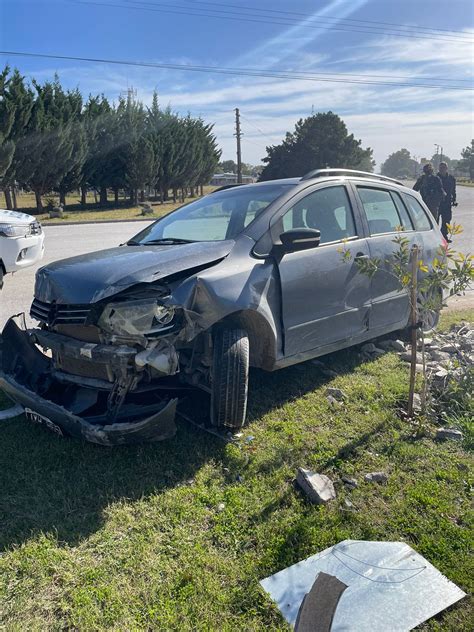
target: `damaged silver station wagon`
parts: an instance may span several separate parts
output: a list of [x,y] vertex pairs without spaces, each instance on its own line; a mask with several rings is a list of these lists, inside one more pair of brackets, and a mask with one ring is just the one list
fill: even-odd
[[[40,325],[31,330],[12,318],[3,330],[0,387],[14,400],[24,406],[28,416],[61,434],[68,434],[106,445],[167,439],[176,432],[174,421],[179,394],[195,387],[209,393],[211,425],[234,429],[241,427],[246,417],[249,366],[271,371],[313,358],[408,326],[409,302],[388,269],[379,269],[372,278],[357,272],[357,258],[378,257],[388,261],[394,252],[393,236],[402,226],[411,243],[419,246],[426,262],[434,258],[444,239],[418,194],[393,180],[369,173],[330,169],[311,172],[307,176],[221,189],[178,209],[153,223],[122,246],[59,261],[38,270],[31,315]],[[343,260],[340,250],[342,241],[351,254],[351,263]]]

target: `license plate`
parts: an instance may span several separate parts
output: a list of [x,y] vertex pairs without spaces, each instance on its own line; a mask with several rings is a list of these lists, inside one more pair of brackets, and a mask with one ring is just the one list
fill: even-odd
[[26,407],[24,413],[25,411],[26,418],[36,424],[43,425],[56,434],[60,436],[64,436],[63,432],[59,426],[46,417]]

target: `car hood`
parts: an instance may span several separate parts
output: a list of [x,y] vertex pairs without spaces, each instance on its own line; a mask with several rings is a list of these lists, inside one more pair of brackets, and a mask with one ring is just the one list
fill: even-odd
[[5,223],[19,225],[27,225],[35,221],[35,218],[32,216],[21,212],[11,211],[0,209],[0,223]]
[[153,282],[177,273],[189,270],[218,261],[228,255],[234,244],[233,240],[213,242],[200,242],[185,244],[153,246],[121,246],[58,261],[43,267],[36,273],[35,298],[45,302],[56,302],[62,304],[90,304],[114,295],[136,284]]

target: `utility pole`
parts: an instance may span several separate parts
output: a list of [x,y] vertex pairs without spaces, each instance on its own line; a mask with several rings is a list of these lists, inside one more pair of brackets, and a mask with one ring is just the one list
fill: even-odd
[[[441,146],[440,145],[435,143],[436,151],[436,169],[440,168],[439,167],[440,160],[439,157],[439,151]],[[442,154],[442,147],[441,149],[441,156]]]
[[239,108],[235,108],[235,112],[236,118],[235,127],[236,131],[234,135],[237,140],[237,183],[242,183],[242,170],[241,147],[241,137],[242,135],[240,125],[240,115]]

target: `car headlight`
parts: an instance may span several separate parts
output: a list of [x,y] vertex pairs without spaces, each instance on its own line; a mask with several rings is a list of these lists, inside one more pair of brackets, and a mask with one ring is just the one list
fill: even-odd
[[107,304],[103,310],[98,323],[99,327],[108,332],[118,335],[141,335],[157,333],[170,328],[175,315],[175,311],[173,307],[168,307],[159,303],[154,299],[141,299]]
[[28,226],[15,225],[13,224],[0,223],[0,236],[9,237],[24,237],[28,232]]

